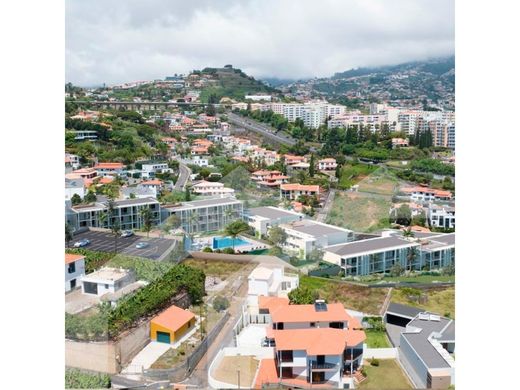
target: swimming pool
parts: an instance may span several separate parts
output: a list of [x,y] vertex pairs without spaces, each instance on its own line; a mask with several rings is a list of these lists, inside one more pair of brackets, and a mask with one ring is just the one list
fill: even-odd
[[236,247],[246,245],[250,245],[251,243],[238,237],[234,239],[230,237],[213,237],[213,249],[221,249],[229,247],[233,247],[233,240],[234,242],[234,246]]

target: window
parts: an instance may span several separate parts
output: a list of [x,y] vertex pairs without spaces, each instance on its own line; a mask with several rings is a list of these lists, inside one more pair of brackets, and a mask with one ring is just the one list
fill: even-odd
[[312,328],[316,327],[316,323],[315,322],[311,322],[310,325],[311,329]]
[[75,262],[73,262],[68,265],[68,272],[69,274],[72,273],[76,272]]
[[108,289],[109,287],[109,285],[107,284],[105,284],[105,289]]

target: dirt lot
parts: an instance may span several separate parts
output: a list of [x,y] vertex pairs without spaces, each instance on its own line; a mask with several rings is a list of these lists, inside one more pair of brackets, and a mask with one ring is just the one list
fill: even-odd
[[255,374],[258,367],[259,363],[253,356],[227,356],[223,358],[218,367],[214,368],[212,375],[216,380],[235,385],[238,385],[238,375],[240,375],[240,386],[244,388],[248,388],[252,387]]
[[426,296],[426,301],[417,302],[412,299],[408,299],[410,295],[407,291],[407,289],[394,289],[392,292],[391,302],[404,304],[416,307],[455,319],[455,287],[449,287],[447,288],[439,288],[425,289],[420,291]]

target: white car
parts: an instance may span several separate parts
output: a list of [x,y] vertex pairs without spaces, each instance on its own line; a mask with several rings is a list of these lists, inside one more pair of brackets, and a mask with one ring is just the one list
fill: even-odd
[[136,244],[136,248],[138,249],[142,249],[148,247],[149,245],[148,243],[144,242],[140,242]]
[[81,241],[75,242],[73,246],[76,248],[78,248],[86,246],[90,244],[90,241],[87,239],[82,239]]
[[125,230],[121,233],[121,237],[129,237],[133,235],[134,234],[132,230]]

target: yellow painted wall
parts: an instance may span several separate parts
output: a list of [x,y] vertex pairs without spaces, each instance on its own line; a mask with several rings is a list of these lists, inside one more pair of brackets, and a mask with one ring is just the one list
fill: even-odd
[[[170,329],[157,324],[152,321],[150,323],[150,336],[151,340],[156,341],[157,339],[157,332],[163,332],[170,333],[170,342],[173,343],[182,337],[186,332],[188,330],[195,325],[196,321],[194,318],[187,322],[180,328],[175,332]],[[191,320],[192,326],[188,328],[188,324]]]

